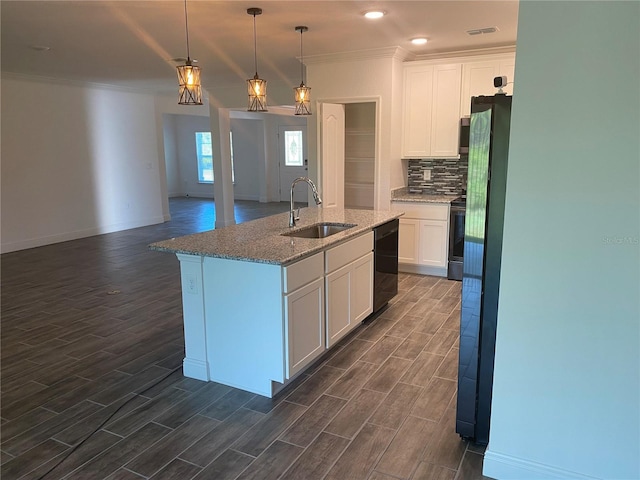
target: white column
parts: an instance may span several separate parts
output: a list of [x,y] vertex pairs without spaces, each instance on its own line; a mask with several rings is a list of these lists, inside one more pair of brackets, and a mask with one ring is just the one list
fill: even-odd
[[213,188],[214,192],[216,216],[215,227],[220,228],[229,225],[235,224],[234,209],[234,198],[232,176],[231,156],[230,133],[230,118],[228,109],[218,108],[214,106],[210,106],[210,116],[212,140],[214,179],[214,184]]

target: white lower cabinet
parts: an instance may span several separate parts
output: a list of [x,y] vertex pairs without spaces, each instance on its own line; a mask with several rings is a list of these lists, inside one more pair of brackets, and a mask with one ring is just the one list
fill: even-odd
[[285,365],[285,378],[289,379],[323,353],[325,349],[325,320],[324,303],[325,299],[324,278],[324,253],[318,253],[283,268],[284,337]]
[[441,276],[447,276],[448,256],[448,231],[449,205],[441,204],[429,204],[425,205],[394,202],[392,206],[392,210],[402,211],[406,214],[400,218],[399,231],[399,249],[398,257],[400,271]]
[[325,348],[324,307],[324,278],[319,278],[285,296],[285,308],[286,362],[286,378],[290,378],[324,352]]
[[338,341],[352,330],[373,311],[373,233],[371,232],[325,252],[326,254],[326,304],[327,348],[332,347]]

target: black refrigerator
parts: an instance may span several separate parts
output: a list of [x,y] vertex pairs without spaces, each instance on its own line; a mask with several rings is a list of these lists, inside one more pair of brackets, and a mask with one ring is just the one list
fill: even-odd
[[497,319],[507,166],[509,142],[511,104],[512,97],[504,95],[472,97],[469,147],[461,304],[460,337],[457,400],[456,430],[461,436],[482,445],[488,444],[490,418]]

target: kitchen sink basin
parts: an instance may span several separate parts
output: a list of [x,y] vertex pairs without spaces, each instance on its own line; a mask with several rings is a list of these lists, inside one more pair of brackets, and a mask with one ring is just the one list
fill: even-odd
[[281,235],[302,238],[320,239],[330,236],[356,226],[355,224],[333,223],[319,223],[294,231],[285,233]]

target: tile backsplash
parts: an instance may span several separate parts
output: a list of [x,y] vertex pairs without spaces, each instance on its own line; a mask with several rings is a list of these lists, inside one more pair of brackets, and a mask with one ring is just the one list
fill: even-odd
[[[466,190],[468,159],[466,155],[461,155],[459,159],[415,159],[409,160],[408,167],[408,188],[410,193],[458,195],[464,190]],[[424,170],[431,170],[431,180],[424,180]]]

